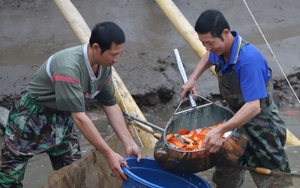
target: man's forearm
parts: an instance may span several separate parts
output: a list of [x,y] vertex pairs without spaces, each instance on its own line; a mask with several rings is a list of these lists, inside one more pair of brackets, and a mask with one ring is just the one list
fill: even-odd
[[230,119],[223,125],[225,126],[220,126],[221,129],[222,127],[222,132],[224,133],[228,131],[242,126],[245,124],[258,114],[260,113],[260,102],[259,100],[255,100],[255,101],[248,102],[244,104],[242,108]]
[[101,153],[106,157],[113,151],[107,144],[104,140],[99,132],[94,125],[92,121],[88,118],[84,112],[79,112],[81,113],[72,113],[72,115],[74,122],[78,128],[89,142]]
[[103,108],[112,127],[117,135],[124,145],[126,147],[135,145],[135,143],[127,128],[122,111],[121,110],[117,103],[116,105],[110,106],[103,106]]

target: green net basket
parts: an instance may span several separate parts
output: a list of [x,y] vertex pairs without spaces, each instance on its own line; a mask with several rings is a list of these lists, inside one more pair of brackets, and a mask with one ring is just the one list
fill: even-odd
[[154,150],[154,157],[158,164],[164,168],[173,172],[184,173],[195,173],[209,169],[218,164],[227,163],[236,163],[239,158],[243,155],[247,142],[247,137],[241,128],[233,130],[231,134],[223,142],[221,149],[216,153],[210,153],[207,149],[191,150],[193,151],[180,150],[173,147],[166,141],[166,136],[171,133],[177,133],[181,129],[193,130],[199,128],[207,127],[218,124],[223,120],[229,120],[234,114],[232,111],[222,106],[217,105],[213,103],[203,105],[176,113],[172,117],[169,121],[166,127],[163,135],[156,144]]

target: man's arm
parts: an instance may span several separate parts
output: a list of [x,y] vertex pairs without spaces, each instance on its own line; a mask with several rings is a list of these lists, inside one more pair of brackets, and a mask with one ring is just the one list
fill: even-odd
[[84,112],[72,112],[72,117],[74,122],[85,137],[107,160],[111,169],[113,177],[117,177],[122,180],[126,180],[127,178],[125,174],[124,174],[120,165],[124,165],[124,166],[128,167],[128,165],[124,158],[112,150],[104,140],[97,129],[96,128],[93,123]]
[[89,118],[84,112],[72,112],[72,117],[74,122],[85,137],[92,145],[106,157],[108,157],[113,151],[107,144],[102,137],[99,132],[96,128],[93,123]]
[[212,153],[214,153],[218,151],[222,145],[222,137],[225,132],[229,131],[242,126],[252,119],[253,118],[258,114],[260,113],[260,101],[259,99],[257,100],[251,101],[244,104],[240,110],[238,110],[236,114],[230,119],[221,126],[218,127],[209,131],[206,136],[204,142],[206,148]]
[[212,66],[209,61],[209,52],[206,52],[202,58],[200,60],[193,72],[190,76],[188,80],[182,87],[182,92],[180,98],[180,100],[183,100],[185,98],[188,91],[192,91],[194,95],[197,95],[197,81],[199,77],[203,74],[203,72]]
[[124,118],[123,114],[118,104],[114,104],[116,105],[108,106],[102,106],[103,110],[104,110],[111,125],[117,135],[122,142],[124,146],[126,149],[126,155],[129,156],[136,156],[138,157],[138,161],[140,161],[141,157],[141,152],[137,145],[133,139],[127,128]]

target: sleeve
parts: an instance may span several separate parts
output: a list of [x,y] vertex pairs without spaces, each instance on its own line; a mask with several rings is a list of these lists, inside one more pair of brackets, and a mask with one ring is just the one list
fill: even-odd
[[209,60],[212,65],[216,65],[217,56],[215,55],[211,52],[209,52]]
[[255,100],[267,97],[267,93],[265,83],[267,82],[268,78],[268,71],[265,60],[264,59],[260,53],[254,51],[251,55],[242,58],[242,62],[241,59],[237,63],[235,67],[237,78],[239,80],[242,93],[245,102],[249,102]]
[[[60,72],[57,72],[53,74],[52,79],[53,85],[54,83],[56,101],[57,105],[57,109],[62,111],[79,112],[84,112],[85,110],[85,102],[82,90],[80,80],[72,76],[64,74],[63,75],[64,69],[60,69]],[[69,72],[66,69],[65,72]]]

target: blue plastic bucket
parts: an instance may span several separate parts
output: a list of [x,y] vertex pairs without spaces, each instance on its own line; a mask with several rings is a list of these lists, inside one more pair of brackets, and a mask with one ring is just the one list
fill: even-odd
[[136,157],[125,158],[129,166],[129,168],[122,166],[123,171],[128,176],[128,180],[123,182],[122,188],[177,188],[211,188],[210,184],[203,179],[199,176],[195,174],[180,174],[174,173],[167,171],[158,165],[154,159],[148,158],[144,158],[138,163]]

